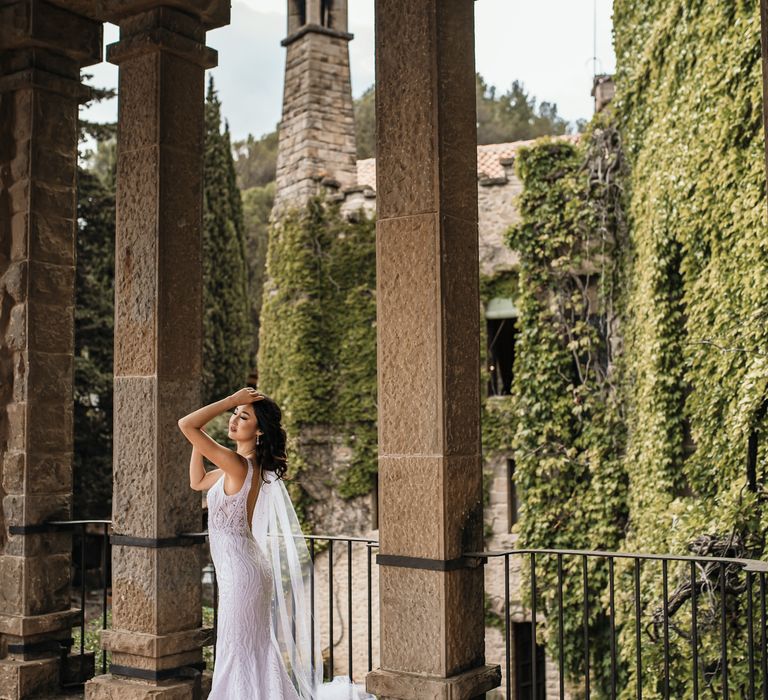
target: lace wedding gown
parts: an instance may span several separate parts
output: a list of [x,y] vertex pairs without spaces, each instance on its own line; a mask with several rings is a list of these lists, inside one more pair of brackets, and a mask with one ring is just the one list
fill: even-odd
[[271,638],[270,621],[273,586],[273,574],[267,555],[254,538],[247,521],[247,499],[254,471],[252,462],[248,459],[248,472],[242,488],[236,494],[228,495],[223,490],[223,475],[208,492],[208,529],[211,555],[215,569],[218,588],[217,630],[214,671],[209,700],[300,700]]
[[[271,627],[271,614],[274,595],[274,575],[266,541],[272,509],[281,496],[275,490],[285,486],[277,483],[273,472],[264,473],[268,483],[262,482],[254,511],[252,529],[248,525],[247,498],[256,469],[248,458],[248,471],[243,485],[237,493],[228,496],[223,490],[223,475],[208,492],[208,530],[211,555],[215,569],[218,587],[217,631],[214,670],[209,700],[309,700],[309,691],[300,697],[285,667]],[[362,700],[373,697],[345,676],[338,676],[311,692],[311,700]],[[281,498],[290,502],[285,492]]]

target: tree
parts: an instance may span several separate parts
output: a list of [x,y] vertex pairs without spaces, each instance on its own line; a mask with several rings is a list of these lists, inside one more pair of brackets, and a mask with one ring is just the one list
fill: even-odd
[[238,184],[243,191],[255,187],[262,187],[275,180],[278,145],[278,131],[274,130],[257,139],[253,135],[249,134],[246,139],[234,142],[235,169],[237,174]]
[[203,402],[210,403],[244,385],[255,358],[248,352],[252,345],[253,328],[250,322],[250,299],[246,260],[242,200],[237,184],[229,128],[221,132],[221,105],[210,76],[205,108],[203,247]]
[[[80,119],[79,126],[79,142],[84,145],[91,139],[95,140],[95,149],[87,148],[79,153],[77,189],[77,218],[78,226],[76,242],[74,348],[74,397],[73,515],[77,518],[107,518],[111,516],[112,485],[114,257],[115,209],[115,141],[116,125],[112,123],[97,124]],[[97,101],[114,98],[116,91],[93,88],[91,99]]]
[[356,133],[357,153],[357,157],[360,159],[370,158],[375,156],[376,139],[375,128],[375,86],[371,85],[359,98],[354,101],[354,109]]
[[259,333],[267,250],[268,244],[269,220],[275,194],[275,181],[263,186],[250,188],[242,191],[246,248],[246,257],[250,290],[250,312],[251,322],[254,330],[252,343],[250,351],[255,357],[258,352],[258,337]]
[[563,134],[568,130],[568,122],[557,115],[557,107],[555,103],[543,102],[536,108],[537,99],[526,92],[522,83],[515,80],[507,92],[497,97],[495,87],[488,85],[478,72],[476,78],[477,130],[477,144],[500,143],[533,139],[541,136]]

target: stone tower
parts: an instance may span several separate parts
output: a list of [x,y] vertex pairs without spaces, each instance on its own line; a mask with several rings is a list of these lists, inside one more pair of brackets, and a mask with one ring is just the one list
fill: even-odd
[[354,36],[347,31],[347,0],[288,0],[288,36],[281,42],[287,49],[282,119],[279,126],[279,145],[276,179],[277,188],[273,215],[286,208],[303,205],[309,197],[317,193],[322,184],[333,187],[348,187],[356,184],[356,146],[348,43]]

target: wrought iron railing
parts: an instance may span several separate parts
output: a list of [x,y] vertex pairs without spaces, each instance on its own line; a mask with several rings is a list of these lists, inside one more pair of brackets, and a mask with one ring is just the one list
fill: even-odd
[[[347,583],[346,598],[347,623],[344,632],[347,638],[347,673],[354,678],[353,639],[352,635],[354,622],[352,599],[353,595],[353,547],[364,547],[366,551],[366,564],[367,612],[366,616],[367,632],[367,671],[373,670],[373,650],[372,585],[373,581],[372,550],[378,548],[378,542],[369,538],[320,535],[307,535],[306,539],[312,561],[316,561],[317,556],[323,549],[328,551],[328,565],[326,585],[328,594],[327,600],[328,638],[334,640],[334,595],[335,591],[334,570],[334,551],[343,548],[346,554]],[[86,530],[88,525],[102,525],[101,561],[99,567],[101,571],[102,629],[107,629],[108,611],[108,576],[111,546],[109,530],[112,520],[63,520],[46,522],[42,528],[48,531],[72,530],[74,535],[79,535],[80,560],[79,565],[80,593],[80,658],[83,659],[86,631],[85,608],[86,594]],[[212,598],[213,626],[209,640],[204,646],[212,646],[214,662],[217,623],[218,595],[214,566],[210,566],[213,577],[213,593]],[[310,581],[311,590],[312,634],[313,643],[315,638],[315,624],[317,608],[322,603],[316,600],[315,566]],[[178,538],[194,542],[205,541],[208,531],[179,533]],[[334,674],[334,644],[330,643],[328,650],[328,671],[331,678]],[[101,649],[101,673],[107,673],[106,650]],[[73,542],[74,548],[79,545]],[[312,658],[315,652],[313,647]]]
[[[504,568],[503,631],[505,640],[504,683],[507,698],[544,698],[544,689],[536,652],[540,629],[546,637],[548,655],[558,660],[557,694],[566,699],[567,675],[580,696],[616,699],[626,689],[639,700],[645,697],[682,698],[711,698],[768,699],[768,618],[766,610],[767,563],[759,560],[701,556],[681,556],[599,551],[542,549],[515,549],[464,554],[493,564],[499,561]],[[512,589],[510,570],[515,561],[529,622],[531,666],[524,679],[531,692],[513,687],[510,605]],[[591,647],[597,643],[608,652],[605,665]],[[603,590],[595,591],[589,576],[596,577]],[[607,671],[597,684],[597,665]],[[564,594],[567,589],[573,595],[570,604]],[[626,646],[620,655],[620,638]]]
[[[492,567],[503,567],[501,599],[504,658],[487,660],[501,663],[504,671],[503,691],[507,698],[543,698],[545,684],[563,700],[573,688],[585,698],[600,697],[615,699],[628,689],[634,697],[693,698],[768,700],[768,564],[758,560],[717,557],[552,549],[515,549],[500,551],[468,552],[464,558],[485,563],[486,582],[494,575]],[[365,616],[368,672],[374,665],[373,609],[373,553],[379,542],[369,538],[316,535],[306,537],[313,562],[321,550],[327,551],[325,578],[328,598],[316,601],[317,580],[311,579],[313,622],[319,607],[326,607],[328,644],[327,675],[333,677],[335,668],[334,619],[336,584],[333,566],[346,567],[347,671],[354,678],[353,617],[353,549],[365,548]],[[84,653],[86,582],[86,527],[93,524],[100,528],[102,629],[107,627],[110,548],[109,520],[73,520],[48,522],[35,529],[73,530],[80,538],[80,583],[81,617],[80,654]],[[530,661],[524,677],[513,668],[512,605],[528,622]],[[556,661],[557,678],[542,675],[536,651],[544,643],[547,657]],[[213,629],[208,644],[215,648],[218,593],[213,573]],[[179,538],[201,541],[205,533],[180,533]],[[101,653],[101,673],[107,673],[106,652]]]

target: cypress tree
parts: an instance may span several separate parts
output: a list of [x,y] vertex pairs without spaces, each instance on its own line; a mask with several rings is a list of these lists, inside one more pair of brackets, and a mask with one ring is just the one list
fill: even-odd
[[203,307],[204,311],[203,374],[203,401],[207,403],[217,400],[241,387],[246,381],[252,362],[249,351],[253,332],[250,321],[250,308],[241,195],[237,187],[228,126],[221,133],[221,104],[210,76],[205,107],[204,201],[203,230]]

